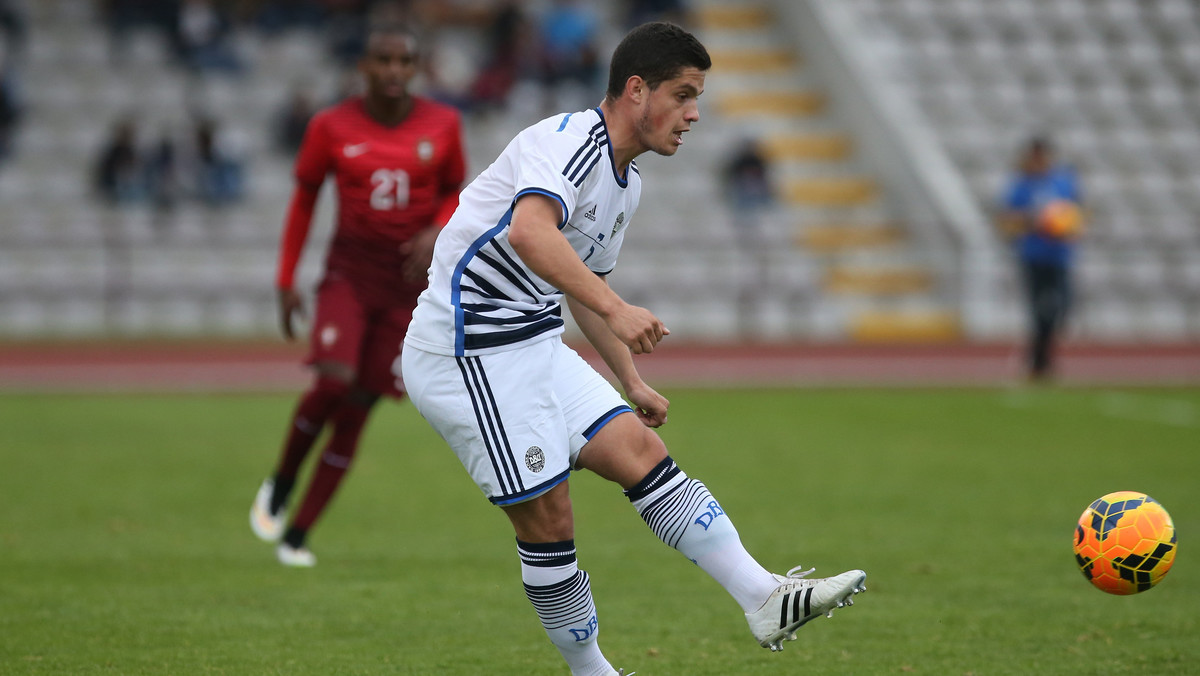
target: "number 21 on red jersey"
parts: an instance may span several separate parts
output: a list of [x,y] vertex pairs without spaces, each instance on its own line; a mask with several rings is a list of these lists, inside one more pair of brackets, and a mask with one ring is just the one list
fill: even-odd
[[371,183],[373,187],[370,197],[370,205],[373,209],[381,211],[406,208],[409,201],[409,174],[403,170],[378,169],[371,175]]

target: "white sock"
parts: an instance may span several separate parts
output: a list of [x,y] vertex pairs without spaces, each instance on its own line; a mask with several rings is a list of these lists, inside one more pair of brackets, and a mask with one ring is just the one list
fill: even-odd
[[746,551],[731,520],[703,483],[690,478],[668,457],[653,470],[636,486],[625,492],[636,509],[657,536],[665,543],[678,550],[716,580],[747,613],[759,609],[780,582]]
[[548,636],[567,662],[573,676],[608,676],[616,672],[598,648],[598,622],[587,573],[578,569],[573,540],[551,543],[528,543],[517,540],[521,561],[522,579],[527,597],[534,607]]

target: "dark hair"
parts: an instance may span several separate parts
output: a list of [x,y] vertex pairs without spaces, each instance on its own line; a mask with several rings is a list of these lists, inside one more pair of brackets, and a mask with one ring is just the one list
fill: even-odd
[[640,76],[651,90],[663,82],[676,77],[687,67],[694,67],[705,72],[711,68],[711,59],[706,49],[692,34],[673,24],[666,22],[649,22],[641,25],[631,30],[615,49],[612,57],[606,97],[612,99],[620,97],[629,78],[635,75]]
[[369,56],[371,39],[377,36],[381,38],[388,37],[400,37],[408,40],[414,56],[418,56],[420,49],[420,43],[418,39],[416,30],[410,26],[399,23],[382,23],[371,25],[362,36],[361,57]]
[[1054,145],[1049,136],[1043,134],[1039,134],[1031,137],[1028,141],[1026,148],[1028,152],[1033,152],[1050,153],[1054,152]]

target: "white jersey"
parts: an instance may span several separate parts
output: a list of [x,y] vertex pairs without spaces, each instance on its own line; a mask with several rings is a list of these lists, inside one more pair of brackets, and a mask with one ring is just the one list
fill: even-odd
[[529,270],[507,242],[516,199],[528,194],[542,194],[560,203],[563,219],[558,226],[583,262],[597,274],[608,274],[614,267],[627,227],[638,204],[641,189],[640,176],[633,161],[624,176],[616,168],[603,114],[597,109],[557,115],[530,126],[515,137],[496,160],[462,191],[458,208],[437,239],[429,275],[429,286],[420,296],[404,343],[435,354],[463,356],[503,351],[561,334],[564,328],[560,303],[563,294]]

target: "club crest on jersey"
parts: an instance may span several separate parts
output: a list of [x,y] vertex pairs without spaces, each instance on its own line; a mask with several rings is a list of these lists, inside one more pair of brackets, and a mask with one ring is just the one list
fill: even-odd
[[321,330],[319,336],[320,342],[324,347],[328,347],[332,345],[337,341],[339,333],[337,327],[333,325],[326,325]]
[[625,213],[621,212],[617,217],[614,225],[610,234],[610,238],[616,234],[624,225]]
[[422,138],[418,143],[416,147],[417,157],[423,162],[428,162],[434,157],[434,144],[429,138]]
[[528,448],[525,455],[525,464],[530,471],[537,473],[541,471],[545,465],[545,458],[544,453],[541,448],[535,445]]

